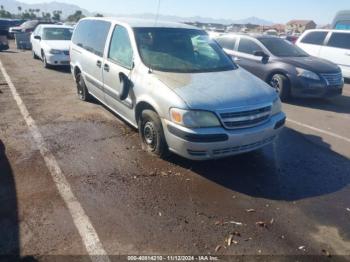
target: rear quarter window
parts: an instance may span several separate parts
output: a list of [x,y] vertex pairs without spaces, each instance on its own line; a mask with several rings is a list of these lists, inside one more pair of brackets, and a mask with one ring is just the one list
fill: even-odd
[[327,44],[327,46],[338,48],[346,49],[350,50],[350,33],[332,33],[332,34]]
[[101,57],[103,56],[105,46],[107,37],[111,26],[110,22],[95,20],[82,20],[77,26],[74,32],[72,42],[88,51],[93,53]]
[[308,44],[319,45],[323,45],[326,37],[328,34],[328,32],[310,32],[303,37],[300,42],[303,43]]

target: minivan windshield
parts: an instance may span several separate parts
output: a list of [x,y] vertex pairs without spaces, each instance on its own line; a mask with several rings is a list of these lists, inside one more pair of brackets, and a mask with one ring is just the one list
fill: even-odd
[[24,28],[29,28],[34,27],[40,22],[36,20],[32,20],[30,21],[25,22],[20,26]]
[[308,57],[309,55],[304,51],[292,43],[288,41],[276,37],[270,38],[261,38],[259,39],[262,44],[274,55],[278,57]]
[[186,73],[197,72],[210,72],[234,70],[237,66],[233,62],[222,50],[215,41],[211,40],[207,34],[201,30],[176,28],[135,28],[134,31],[139,52],[144,64],[152,69],[161,71]]
[[43,31],[43,35],[42,39],[45,40],[65,40],[67,41],[71,40],[73,31],[73,29],[69,28],[44,28]]

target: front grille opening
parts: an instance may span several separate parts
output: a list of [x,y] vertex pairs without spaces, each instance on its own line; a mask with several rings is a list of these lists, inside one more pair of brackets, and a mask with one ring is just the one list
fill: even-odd
[[270,119],[271,111],[271,106],[267,106],[265,107],[264,107],[252,110],[235,112],[229,112],[221,113],[220,116],[223,124],[225,128],[230,129],[235,129],[248,128],[260,125],[266,122]]

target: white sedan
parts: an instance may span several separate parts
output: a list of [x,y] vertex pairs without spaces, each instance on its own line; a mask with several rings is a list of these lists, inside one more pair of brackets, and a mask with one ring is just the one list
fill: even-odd
[[43,62],[45,68],[49,68],[51,66],[68,66],[70,63],[70,58],[69,51],[70,43],[73,31],[72,27],[60,25],[39,25],[35,30],[31,36],[31,41],[33,54],[33,58],[36,59],[40,58]]

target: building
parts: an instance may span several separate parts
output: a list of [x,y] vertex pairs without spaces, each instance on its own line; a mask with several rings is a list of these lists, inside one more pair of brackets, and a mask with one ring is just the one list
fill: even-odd
[[296,33],[302,33],[307,30],[311,29],[315,29],[317,25],[316,24],[314,21],[310,20],[292,20],[286,24],[286,30],[287,32]]

